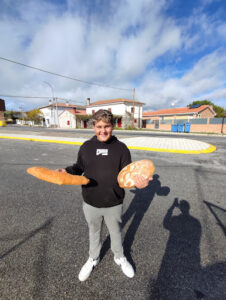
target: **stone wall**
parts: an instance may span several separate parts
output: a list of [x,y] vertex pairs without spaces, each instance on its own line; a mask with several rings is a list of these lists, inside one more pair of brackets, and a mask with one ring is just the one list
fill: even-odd
[[205,111],[200,112],[200,118],[213,118],[214,116],[213,112],[208,108],[204,110]]
[[0,111],[0,119],[1,121],[5,120],[4,116],[4,112],[2,111]]
[[122,119],[122,128],[124,129],[130,127],[137,127],[136,123],[133,122],[133,117],[130,115],[132,114],[126,113],[127,114],[123,116]]

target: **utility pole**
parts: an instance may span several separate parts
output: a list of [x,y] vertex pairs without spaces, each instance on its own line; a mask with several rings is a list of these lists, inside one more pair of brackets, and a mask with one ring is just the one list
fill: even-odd
[[135,108],[135,88],[133,88],[133,125],[134,127],[134,122]]
[[59,122],[58,113],[58,109],[57,98],[57,97],[53,99],[55,99],[56,107],[57,121],[56,120],[57,124],[57,127],[59,127]]

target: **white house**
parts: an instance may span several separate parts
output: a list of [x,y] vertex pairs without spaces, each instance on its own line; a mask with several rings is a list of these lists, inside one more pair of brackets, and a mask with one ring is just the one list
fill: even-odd
[[[69,109],[65,110],[59,114],[59,127],[62,128],[76,128],[79,126],[81,126],[81,120],[77,120],[77,116],[80,115],[86,115],[86,111],[84,110],[72,109]],[[84,127],[84,124],[82,124],[82,127]]]
[[142,108],[144,104],[144,103],[135,100],[131,100],[122,98],[106,100],[97,101],[92,103],[90,103],[90,98],[87,99],[86,113],[87,115],[91,115],[95,113],[97,110],[101,109],[105,109],[111,111],[113,115],[117,116],[116,126],[119,127],[125,128],[129,126],[134,126],[140,128],[142,127]]
[[68,110],[74,110],[76,111],[78,109],[83,110],[85,109],[83,106],[70,104],[68,103],[51,103],[51,100],[49,104],[49,105],[38,108],[43,112],[44,124],[48,127],[55,127],[60,125],[59,122],[59,118],[63,111]]
[[[47,127],[55,127],[57,126],[63,128],[75,128],[80,127],[85,128],[91,126],[91,117],[97,110],[102,109],[106,109],[112,112],[116,119],[116,123],[115,126],[125,128],[129,127],[133,127],[142,128],[142,115],[143,107],[144,103],[134,100],[126,99],[122,98],[97,101],[90,104],[90,98],[88,98],[86,107],[82,106],[65,103],[49,103],[49,105],[41,107],[40,110],[43,113],[44,123]],[[80,115],[80,118],[76,117]]]

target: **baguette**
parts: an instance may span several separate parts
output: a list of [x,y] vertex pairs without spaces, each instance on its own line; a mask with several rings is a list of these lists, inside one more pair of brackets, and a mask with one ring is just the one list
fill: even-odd
[[145,178],[149,178],[154,174],[155,168],[153,162],[150,160],[140,160],[132,163],[123,168],[118,175],[117,179],[120,187],[123,188],[130,188],[135,187],[135,183],[136,177],[137,175],[141,175]]
[[87,185],[90,181],[89,179],[84,176],[72,175],[68,173],[64,173],[53,170],[43,167],[32,167],[27,169],[27,172],[32,175],[42,180],[60,185]]

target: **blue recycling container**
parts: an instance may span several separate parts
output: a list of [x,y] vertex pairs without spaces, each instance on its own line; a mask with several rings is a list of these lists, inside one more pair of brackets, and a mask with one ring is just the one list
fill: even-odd
[[183,132],[184,128],[184,124],[180,124],[179,122],[178,127],[178,132]]
[[172,124],[171,131],[173,132],[177,132],[177,124]]
[[184,130],[185,133],[189,133],[190,131],[191,123],[185,123]]

